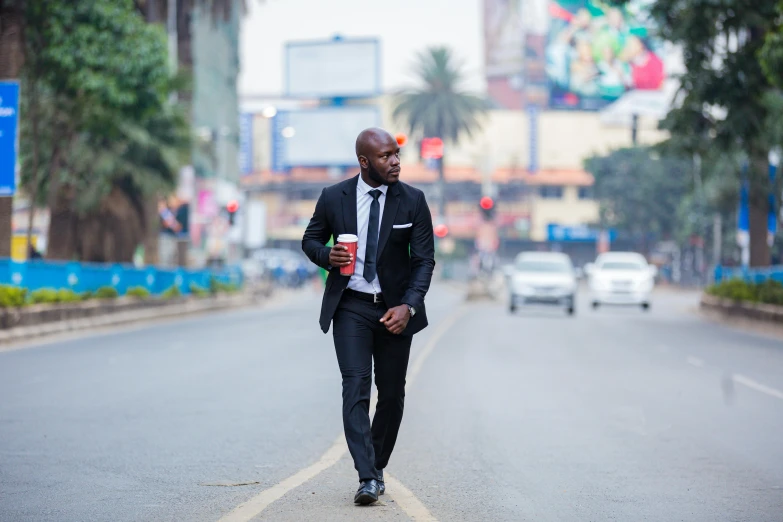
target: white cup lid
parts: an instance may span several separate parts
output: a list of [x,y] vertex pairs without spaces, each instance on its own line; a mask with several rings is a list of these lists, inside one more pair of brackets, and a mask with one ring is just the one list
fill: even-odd
[[351,234],[342,234],[338,236],[337,241],[339,243],[347,243],[358,242],[358,236]]

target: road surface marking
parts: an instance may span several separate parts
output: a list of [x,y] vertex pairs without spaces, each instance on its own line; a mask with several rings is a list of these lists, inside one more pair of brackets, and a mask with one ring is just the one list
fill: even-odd
[[732,380],[737,384],[741,384],[749,388],[773,397],[783,400],[783,391],[772,388],[760,383],[740,374],[736,374],[732,376]]
[[344,436],[341,434],[331,447],[325,452],[317,462],[303,469],[272,487],[263,491],[237,507],[229,513],[221,518],[220,522],[248,521],[255,517],[271,504],[292,490],[308,481],[333,465],[346,453],[347,447]]
[[[287,493],[315,477],[338,462],[348,451],[346,441],[342,433],[317,462],[301,470],[277,484],[265,490],[238,506],[221,518],[218,522],[247,522],[258,515],[274,502],[282,497]],[[440,339],[464,312],[464,308],[460,307],[440,324],[420,353],[411,367],[407,379],[406,389],[411,386],[422,367],[425,360],[432,352]],[[402,493],[403,501],[413,513],[418,513],[422,516],[429,513],[413,494],[397,481],[392,479]],[[376,401],[374,392],[371,398],[370,417],[374,413]],[[416,520],[436,520],[433,518],[416,518]],[[403,507],[407,514],[407,509]]]
[[407,515],[415,521],[422,521],[437,522],[437,520],[414,494],[392,476],[385,472],[385,482],[389,487],[390,495]]
[[704,367],[705,363],[702,359],[695,357],[692,356],[688,356],[686,360],[688,364],[690,364],[697,367]]

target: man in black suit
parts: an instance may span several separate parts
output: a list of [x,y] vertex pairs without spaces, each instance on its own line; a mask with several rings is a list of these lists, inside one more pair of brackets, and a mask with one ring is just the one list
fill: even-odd
[[[384,493],[383,470],[387,464],[396,440],[403,413],[406,374],[413,335],[428,325],[424,300],[429,288],[435,263],[433,231],[430,210],[421,191],[399,181],[400,171],[400,147],[391,135],[382,129],[366,129],[356,139],[356,151],[361,171],[360,175],[323,189],[303,238],[302,249],[313,262],[329,271],[320,314],[320,326],[326,334],[332,321],[335,348],[342,377],[343,419],[346,440],[360,478],[360,487],[354,499],[357,504],[372,504]],[[325,246],[329,239],[342,234],[358,235],[355,270],[352,276],[341,276],[340,267],[352,263],[352,256],[343,245]],[[374,359],[378,400],[372,425],[369,418],[372,364]]]

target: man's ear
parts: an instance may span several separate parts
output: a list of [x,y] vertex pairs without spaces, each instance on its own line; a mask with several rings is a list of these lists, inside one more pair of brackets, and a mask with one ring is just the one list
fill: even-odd
[[369,163],[368,159],[364,156],[359,156],[358,159],[361,167],[366,169],[367,168],[369,167]]

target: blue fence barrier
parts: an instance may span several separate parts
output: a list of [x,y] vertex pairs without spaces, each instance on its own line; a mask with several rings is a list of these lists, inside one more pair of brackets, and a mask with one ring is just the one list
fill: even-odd
[[740,279],[748,282],[759,283],[764,281],[770,279],[783,283],[783,265],[776,265],[767,267],[748,269],[741,267],[723,267],[719,265],[715,267],[715,283],[733,279]]
[[173,286],[177,286],[182,294],[189,294],[192,282],[204,289],[209,289],[211,277],[225,284],[241,285],[242,281],[242,271],[237,267],[228,267],[220,269],[191,270],[179,268],[164,269],[151,266],[139,268],[132,265],[45,261],[36,260],[25,262],[17,262],[10,259],[0,259],[0,284],[14,285],[34,290],[42,288],[69,288],[77,292],[94,291],[101,287],[107,286],[114,287],[120,295],[126,294],[128,288],[140,286],[146,288],[152,294],[159,294]]

